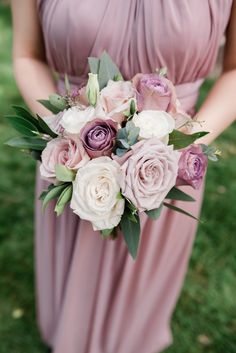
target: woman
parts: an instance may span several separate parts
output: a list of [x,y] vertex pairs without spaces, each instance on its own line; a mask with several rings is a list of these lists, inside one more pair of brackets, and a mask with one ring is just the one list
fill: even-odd
[[[177,94],[185,110],[193,114],[199,87],[214,65],[221,38],[227,27],[227,37],[223,72],[199,112],[196,119],[202,122],[202,128],[210,132],[201,142],[210,143],[232,122],[236,115],[236,1],[228,0],[118,0],[37,0],[12,0],[14,32],[14,66],[16,79],[21,92],[30,109],[42,115],[49,113],[35,101],[63,88],[62,78],[54,82],[51,71],[57,71],[62,76],[67,72],[72,84],[79,85],[87,77],[87,56],[99,56],[105,48],[121,69],[125,78],[130,78],[137,72],[151,73],[157,67],[168,67],[168,76],[177,86]],[[43,216],[40,203],[36,204],[36,264],[38,319],[43,338],[53,349],[54,353],[150,353],[159,352],[169,345],[171,341],[169,322],[181,289],[196,229],[196,221],[165,209],[158,221],[154,222],[142,216],[142,238],[138,257],[135,263],[130,257],[122,240],[103,241],[87,222],[79,220],[69,209],[57,220],[53,212],[53,204]],[[202,190],[191,193],[197,199],[196,203],[183,206],[191,212],[198,213],[201,205]],[[44,181],[37,179],[37,196],[44,186]]]

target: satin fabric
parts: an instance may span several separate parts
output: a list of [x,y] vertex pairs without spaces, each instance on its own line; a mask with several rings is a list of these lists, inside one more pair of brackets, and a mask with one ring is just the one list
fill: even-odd
[[[53,349],[53,353],[158,353],[171,343],[170,320],[182,287],[193,243],[197,225],[195,220],[164,208],[159,221],[152,221],[142,214],[141,219],[142,226],[141,243],[137,260],[133,261],[128,253],[122,237],[114,241],[102,239],[98,232],[94,232],[88,222],[81,220],[67,207],[63,215],[57,218],[54,213],[53,201],[44,214],[41,210],[41,201],[36,199],[36,210],[35,214],[36,230],[35,252],[36,256],[37,311],[40,330],[43,338]],[[130,78],[137,72],[149,73],[158,68],[166,66],[168,70],[168,76],[177,86],[177,94],[185,110],[192,112],[196,103],[200,85],[214,65],[220,41],[228,23],[232,0],[90,0],[38,0],[38,12],[42,27],[48,63],[52,70],[56,71],[62,76],[67,72],[72,83],[79,86],[86,79],[88,71],[87,56],[99,56],[104,48],[119,66],[125,78]],[[184,186],[185,191],[191,193],[196,199],[195,203],[174,202],[174,204],[198,216],[200,210],[203,190],[194,191]],[[47,186],[37,175],[36,196]],[[61,79],[58,83],[59,92],[64,89]]]

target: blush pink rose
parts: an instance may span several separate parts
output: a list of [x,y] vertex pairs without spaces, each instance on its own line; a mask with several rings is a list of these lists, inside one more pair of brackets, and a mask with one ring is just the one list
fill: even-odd
[[124,112],[129,110],[130,106],[131,100],[135,98],[135,91],[130,81],[115,81],[109,80],[107,86],[102,89],[100,93],[99,103],[103,111],[107,116],[111,118],[117,122],[121,123],[125,118]]
[[150,139],[141,141],[132,146],[130,151],[122,157],[113,157],[117,162],[121,164],[121,173],[120,184],[123,195],[128,199],[137,207],[139,211],[151,210],[159,207],[172,187],[175,185],[178,171],[178,164],[180,153],[174,150],[172,145],[169,147],[156,138],[152,138]]
[[48,142],[46,147],[43,151],[41,156],[42,162],[40,166],[40,173],[43,178],[52,179],[56,178],[55,169],[55,165],[59,164],[63,165],[70,169],[74,170],[78,170],[78,168],[86,164],[90,159],[82,146],[81,142],[75,142],[74,140],[63,138],[57,138]]
[[165,111],[170,113],[171,112],[175,113],[177,110],[177,104],[178,104],[176,95],[175,88],[171,81],[166,78],[155,73],[149,74],[136,74],[132,80],[134,86],[136,90],[136,94],[138,109],[138,111],[147,110],[160,110]]
[[190,185],[195,189],[199,189],[202,183],[204,177],[206,173],[208,162],[208,158],[203,152],[201,146],[196,144],[192,144],[186,148],[181,151],[181,156],[179,160],[179,167],[178,174],[177,185]]

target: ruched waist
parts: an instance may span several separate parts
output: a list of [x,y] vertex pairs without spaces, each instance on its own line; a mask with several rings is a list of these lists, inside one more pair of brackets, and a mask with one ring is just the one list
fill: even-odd
[[[194,113],[194,109],[198,98],[200,86],[201,86],[204,80],[204,79],[201,78],[193,82],[182,83],[177,85],[175,85],[177,96],[181,104],[183,110],[187,112],[188,114],[193,115]],[[86,84],[87,79],[86,77],[70,76],[68,74],[68,79],[72,87],[76,88],[76,87],[80,88]],[[61,93],[64,93],[65,89],[64,77],[60,76],[59,77],[57,84],[58,91]]]

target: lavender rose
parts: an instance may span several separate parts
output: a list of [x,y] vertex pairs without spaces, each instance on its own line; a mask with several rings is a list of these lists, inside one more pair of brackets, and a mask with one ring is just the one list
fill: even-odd
[[138,109],[139,111],[146,110],[159,110],[176,113],[177,109],[177,104],[178,104],[176,96],[175,89],[173,85],[169,80],[164,77],[154,73],[150,74],[136,74],[132,80],[133,83],[136,89],[136,94]]
[[121,175],[120,184],[123,195],[127,198],[141,211],[154,209],[159,207],[170,190],[175,184],[178,171],[178,161],[180,156],[179,152],[173,150],[173,146],[168,146],[166,145],[156,138],[154,138],[147,140],[143,140],[132,146],[132,148],[125,156],[120,158],[114,157],[121,165]]
[[199,189],[202,183],[207,168],[208,160],[207,156],[203,153],[200,145],[195,145],[193,144],[182,150],[180,159],[179,160],[179,167],[177,183],[179,185],[191,185],[195,189]]
[[55,169],[55,165],[59,164],[63,165],[72,170],[76,170],[86,164],[90,159],[82,146],[81,142],[76,142],[70,139],[61,138],[57,138],[48,142],[46,148],[43,150],[41,158],[42,158],[42,163],[40,166],[40,172],[42,177],[53,181],[56,176]]
[[115,142],[115,138],[117,133],[117,125],[114,121],[109,119],[105,120],[101,119],[96,119],[86,124],[81,130],[80,137],[82,142],[85,149],[90,157],[94,158],[102,156],[110,156]]

